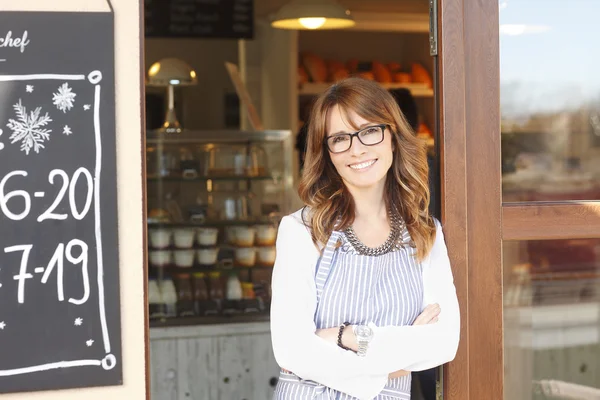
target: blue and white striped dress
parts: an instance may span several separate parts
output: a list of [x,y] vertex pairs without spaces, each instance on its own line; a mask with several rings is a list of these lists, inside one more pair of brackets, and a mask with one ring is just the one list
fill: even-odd
[[[316,268],[317,308],[315,315],[315,322],[318,329],[336,327],[345,322],[355,325],[365,325],[373,322],[376,326],[398,326],[411,325],[421,311],[423,300],[423,290],[422,267],[413,255],[415,250],[409,246],[380,256],[364,256],[358,254],[343,232],[333,231]],[[355,398],[312,381],[303,380],[292,373],[281,371],[273,400],[351,400]],[[411,379],[410,375],[390,380],[384,389],[375,400],[410,399]],[[410,235],[405,228],[402,239],[403,243],[410,243]],[[341,239],[341,246],[335,246]]]

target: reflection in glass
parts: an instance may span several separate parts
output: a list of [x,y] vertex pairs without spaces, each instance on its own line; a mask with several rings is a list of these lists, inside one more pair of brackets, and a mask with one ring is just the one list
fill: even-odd
[[600,25],[596,22],[600,11],[600,2],[584,0],[560,1],[518,0],[500,0],[500,73],[503,193],[505,201],[600,200],[600,76],[598,72],[600,53],[597,49],[597,40],[600,36]]
[[574,240],[524,241],[505,241],[503,245],[504,287],[504,370],[505,378],[504,391],[506,400],[521,399],[600,399],[600,239],[579,239]]

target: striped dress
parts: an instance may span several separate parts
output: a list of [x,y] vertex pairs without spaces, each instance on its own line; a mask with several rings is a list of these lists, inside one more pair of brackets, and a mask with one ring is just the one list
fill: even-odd
[[[409,246],[380,256],[364,256],[358,254],[343,232],[334,230],[316,267],[317,309],[315,315],[315,322],[318,329],[336,327],[345,322],[355,325],[366,325],[373,322],[376,326],[398,326],[411,325],[421,311],[423,300],[422,266],[413,256],[415,250]],[[301,379],[292,373],[281,371],[273,400],[352,400],[356,398],[315,382]],[[375,400],[410,399],[411,379],[410,375],[390,380]],[[410,243],[410,235],[405,228],[402,238],[403,243]],[[337,247],[337,242],[341,240],[341,246]]]

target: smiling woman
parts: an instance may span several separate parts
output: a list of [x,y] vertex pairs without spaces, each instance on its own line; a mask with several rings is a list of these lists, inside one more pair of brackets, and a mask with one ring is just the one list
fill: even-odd
[[410,398],[411,371],[425,370],[452,360],[457,350],[460,326],[457,298],[441,225],[428,213],[429,195],[426,150],[407,122],[392,95],[376,83],[358,78],[348,78],[335,84],[319,97],[313,108],[307,134],[307,152],[299,193],[307,207],[283,218],[278,233],[276,255],[272,284],[271,329],[274,354],[282,370],[275,392],[275,399],[373,399]]

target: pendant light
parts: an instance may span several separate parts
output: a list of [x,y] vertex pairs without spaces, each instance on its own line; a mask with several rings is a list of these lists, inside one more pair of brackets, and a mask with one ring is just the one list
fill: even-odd
[[299,30],[334,29],[348,28],[354,26],[355,22],[352,17],[350,11],[339,4],[334,0],[292,0],[280,8],[272,17],[271,26],[275,28]]
[[164,124],[158,131],[169,133],[179,133],[183,130],[177,118],[174,99],[174,91],[176,86],[189,86],[197,84],[197,79],[196,72],[184,61],[174,58],[165,58],[154,63],[149,69],[146,82],[148,86],[167,87],[168,101],[168,106]]

